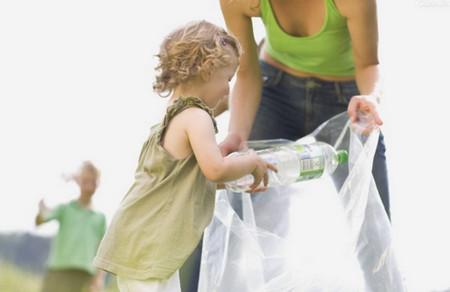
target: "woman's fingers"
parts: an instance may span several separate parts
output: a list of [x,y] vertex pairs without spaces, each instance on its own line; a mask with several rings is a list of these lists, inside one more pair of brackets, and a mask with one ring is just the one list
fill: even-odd
[[219,149],[220,149],[223,156],[225,156],[231,153],[232,152],[237,151],[239,150],[239,146],[241,142],[241,140],[239,136],[235,134],[229,134],[222,142],[221,144],[220,142]]
[[356,129],[364,135],[370,134],[374,129],[383,124],[383,122],[378,111],[376,103],[368,98],[367,96],[354,96],[350,101],[347,112],[352,123]]
[[383,125],[383,122],[380,116],[378,111],[376,109],[373,111],[373,115],[375,119],[376,124],[380,126]]
[[347,112],[352,123],[356,122],[357,120],[357,114],[358,100],[355,100],[355,96],[354,98],[352,98],[348,106],[348,108]]

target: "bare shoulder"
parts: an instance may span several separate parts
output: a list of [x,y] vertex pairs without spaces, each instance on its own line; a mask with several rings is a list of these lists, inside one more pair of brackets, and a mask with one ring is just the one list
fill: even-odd
[[183,110],[178,116],[185,118],[191,118],[195,117],[202,118],[207,118],[211,119],[211,117],[207,111],[201,108],[195,106],[191,106]]
[[220,0],[221,8],[224,14],[234,15],[239,16],[245,16],[250,18],[253,17],[260,17],[260,0]]
[[215,135],[214,127],[210,115],[205,110],[194,107],[184,109],[184,110],[173,117],[168,126],[163,139],[163,147],[174,157],[178,159],[183,159],[192,153],[190,138],[193,135],[213,139]]
[[208,129],[208,125],[211,124],[211,128],[213,128],[211,117],[205,110],[195,107],[191,107],[183,110],[172,118],[169,123],[167,127],[166,134],[166,138],[175,137],[175,136],[187,138],[186,134],[189,130],[196,129]]
[[376,13],[376,0],[334,0],[336,6],[339,11],[343,16],[350,17],[357,15],[365,14],[370,13]]
[[191,107],[184,110],[175,117],[173,122],[178,124],[187,130],[191,127],[200,128],[214,128],[213,124],[212,119],[209,113],[203,109],[196,107]]

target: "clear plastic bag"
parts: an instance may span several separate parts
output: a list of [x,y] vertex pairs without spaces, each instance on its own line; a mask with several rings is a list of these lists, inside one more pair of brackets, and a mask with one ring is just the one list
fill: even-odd
[[[350,125],[347,115],[343,113],[324,123],[302,142],[321,141],[349,151],[349,163],[338,168],[332,175],[316,180],[297,183],[286,187],[272,188],[263,193],[253,194],[228,192],[223,190],[217,192],[215,213],[212,222],[205,232],[199,286],[199,292],[289,292],[293,291],[312,292],[401,292],[406,291],[394,254],[391,227],[374,182],[371,170],[380,131],[375,130],[368,136],[359,135]],[[270,141],[249,144],[254,148],[270,146]],[[277,146],[284,140],[276,140]]]

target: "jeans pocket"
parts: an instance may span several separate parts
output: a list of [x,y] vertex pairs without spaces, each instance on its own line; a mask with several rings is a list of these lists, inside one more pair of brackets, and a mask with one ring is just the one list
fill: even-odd
[[278,82],[277,74],[265,74],[263,71],[262,76],[262,85],[265,86],[273,86],[277,84]]
[[261,74],[262,78],[262,85],[265,86],[271,86],[275,85],[279,82],[282,72],[277,68],[276,68],[269,64],[264,62],[265,61],[260,61]]
[[262,77],[262,81],[264,86],[265,85],[269,83],[271,79],[271,76],[263,74]]

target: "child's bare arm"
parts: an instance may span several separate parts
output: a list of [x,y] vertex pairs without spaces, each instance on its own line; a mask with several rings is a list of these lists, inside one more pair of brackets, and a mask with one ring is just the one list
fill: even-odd
[[39,203],[39,209],[38,213],[35,218],[35,222],[36,226],[38,226],[49,221],[54,220],[60,220],[61,214],[62,210],[63,212],[64,205],[59,205],[51,209],[46,206],[43,199],[41,199]]
[[204,110],[196,108],[192,108],[185,111],[185,128],[190,145],[196,157],[200,167],[205,176],[212,181],[221,182],[235,179],[252,172],[256,165],[255,157],[250,155],[238,157],[223,157],[217,144],[215,137],[215,133],[211,117]]
[[93,277],[92,278],[89,287],[89,292],[99,292],[104,290],[104,285],[106,274],[107,273],[101,270],[97,270],[96,275]]
[[38,213],[35,218],[35,226],[38,226],[44,223],[45,223],[45,222],[42,215]]
[[267,164],[252,151],[247,155],[232,157],[223,157],[215,139],[215,134],[213,125],[211,121],[211,117],[203,110],[196,108],[192,108],[185,111],[185,128],[190,145],[202,171],[209,180],[220,183],[237,179],[245,175],[250,174],[254,175],[255,179],[255,183],[257,186],[264,177],[265,183],[267,180],[267,176],[266,172],[267,168],[275,169],[271,165]]

